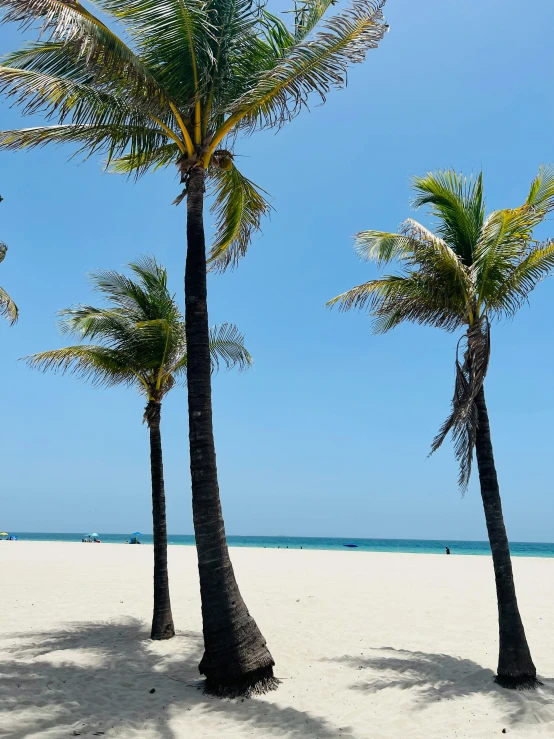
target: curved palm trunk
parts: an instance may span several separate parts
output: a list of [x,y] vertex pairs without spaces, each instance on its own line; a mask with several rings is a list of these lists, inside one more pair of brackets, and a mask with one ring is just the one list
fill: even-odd
[[540,684],[536,678],[536,669],[531,657],[518,607],[514,583],[508,540],[503,518],[499,488],[492,447],[488,414],[483,386],[475,398],[478,414],[478,425],[476,437],[476,452],[482,497],[495,574],[499,619],[499,658],[496,682],[504,687],[513,688],[530,688]]
[[162,640],[172,638],[175,634],[170,601],[167,558],[166,510],[160,425],[161,417],[161,402],[149,401],[146,408],[145,417],[149,427],[151,468],[154,565],[154,600],[151,636],[152,640]]
[[185,276],[186,335],[188,360],[187,367],[190,455],[192,486],[193,517],[199,568],[205,651],[198,670],[206,676],[205,691],[220,696],[249,695],[274,689],[278,683],[273,674],[274,661],[254,620],[250,615],[238,589],[228,551],[220,502],[212,421],[211,381],[205,245],[203,214],[205,171],[199,166],[192,169],[189,176],[187,195],[187,254]]

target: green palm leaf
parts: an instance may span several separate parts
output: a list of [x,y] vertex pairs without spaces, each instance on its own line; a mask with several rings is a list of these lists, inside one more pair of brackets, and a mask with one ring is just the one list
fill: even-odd
[[179,156],[179,149],[176,144],[159,145],[159,144],[145,150],[136,146],[137,154],[129,153],[117,158],[111,160],[109,166],[110,171],[118,174],[122,174],[138,178],[147,172],[167,167],[175,162]]
[[262,126],[280,126],[290,120],[306,106],[309,96],[315,92],[324,102],[331,87],[342,87],[345,83],[347,66],[363,61],[368,50],[376,47],[386,32],[382,11],[384,3],[370,0],[356,0],[349,9],[323,23],[325,29],[289,48],[285,56],[277,61],[270,70],[263,74],[255,85],[237,100],[234,106],[245,125],[252,129]]
[[436,234],[443,238],[462,259],[467,266],[473,262],[473,249],[478,239],[484,218],[484,206],[482,177],[481,173],[475,179],[467,178],[450,170],[430,173],[423,177],[414,177],[412,183],[416,194],[412,202],[413,207],[418,208],[429,205],[431,214],[437,218]]
[[260,229],[262,218],[270,213],[271,207],[264,197],[264,192],[240,173],[232,162],[227,170],[214,168],[210,171],[210,179],[213,186],[214,199],[212,210],[216,217],[217,236],[208,256],[212,269],[223,271],[230,266],[236,266],[241,257],[245,255],[254,233]]
[[36,22],[41,22],[41,33],[49,33],[51,40],[63,42],[65,47],[72,50],[75,60],[85,59],[91,70],[96,70],[101,78],[109,75],[112,79],[116,77],[126,82],[128,89],[136,91],[141,88],[148,91],[149,95],[155,97],[163,97],[163,92],[160,85],[151,72],[122,40],[81,4],[75,0],[0,0],[0,9],[4,9],[3,22],[19,22],[24,28]]
[[141,58],[148,69],[152,70],[159,84],[182,109],[191,112],[197,95],[206,83],[201,72],[211,60],[212,54],[209,42],[213,35],[207,3],[202,0],[134,0],[124,3],[119,0],[96,0],[97,5],[123,23],[134,42]]
[[102,125],[107,123],[113,125],[147,126],[152,123],[144,114],[126,104],[122,98],[100,91],[93,86],[81,84],[74,81],[32,71],[0,66],[0,92],[22,107],[23,113],[31,115],[41,111],[47,118],[55,117],[62,123],[70,115],[74,124]]
[[534,248],[520,261],[512,265],[506,270],[505,279],[497,281],[493,288],[489,288],[486,300],[487,309],[494,315],[512,317],[528,299],[530,293],[538,283],[554,272],[554,241],[549,241],[544,244],[539,244]]
[[545,214],[552,211],[554,207],[554,167],[544,165],[540,167],[537,176],[532,183],[526,204],[536,210],[536,214]]
[[92,382],[93,385],[109,387],[119,385],[131,385],[136,381],[136,377],[128,370],[128,357],[122,352],[101,346],[87,345],[78,345],[37,353],[24,358],[29,367],[44,371],[51,371],[72,374],[82,379]]
[[[19,313],[16,305],[9,295],[4,289],[0,287],[0,316],[7,318],[11,326],[17,322]],[[0,263],[3,262],[7,253],[7,246],[2,242],[0,242]]]
[[40,147],[50,144],[82,144],[73,155],[81,155],[86,159],[96,153],[104,153],[108,155],[108,166],[113,161],[116,168],[121,160],[118,156],[129,149],[131,151],[127,156],[133,163],[132,172],[142,174],[142,168],[136,165],[145,162],[148,169],[152,159],[159,158],[167,152],[164,133],[154,128],[102,125],[86,125],[66,124],[5,131],[0,132],[0,150],[13,151]]
[[309,35],[319,22],[330,6],[336,4],[336,0],[296,0],[294,12],[294,40],[301,41]]
[[[244,345],[244,336],[235,325],[228,323],[210,328],[209,339],[209,344],[212,366],[212,371],[217,371],[223,363],[227,370],[237,367],[242,371],[249,368],[253,363],[252,357]],[[186,383],[187,354],[186,353],[172,369],[172,374]]]
[[358,255],[362,258],[371,261],[376,261],[379,266],[395,260],[401,260],[409,257],[412,252],[413,244],[407,236],[400,234],[368,230],[357,233],[355,237],[355,249]]
[[0,316],[7,318],[11,326],[17,322],[19,313],[16,305],[7,292],[0,286]]
[[219,369],[221,362],[225,365],[227,369],[237,367],[241,370],[245,370],[251,366],[253,362],[252,357],[244,345],[244,336],[235,325],[226,323],[219,326],[212,327],[210,330],[210,352],[212,359],[212,364],[215,370]]

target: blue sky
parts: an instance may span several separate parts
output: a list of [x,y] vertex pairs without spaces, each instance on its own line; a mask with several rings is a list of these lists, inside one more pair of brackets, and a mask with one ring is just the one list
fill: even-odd
[[[551,41],[554,9],[548,0],[529,0],[524,10],[516,0],[420,0],[389,0],[386,15],[392,30],[380,47],[350,71],[347,90],[330,94],[326,104],[307,111],[277,134],[265,132],[238,143],[239,163],[245,173],[270,193],[276,210],[237,271],[210,278],[210,321],[238,323],[256,362],[251,372],[219,374],[214,383],[215,429],[224,516],[229,534],[485,539],[486,533],[476,479],[463,500],[456,486],[457,471],[450,444],[427,460],[430,441],[448,412],[452,390],[454,349],[458,336],[412,326],[401,327],[385,337],[372,337],[366,316],[325,310],[325,300],[376,274],[375,268],[356,260],[351,235],[364,228],[392,230],[409,214],[409,176],[443,166],[469,173],[484,169],[489,208],[520,205],[540,163],[554,161],[554,54]],[[96,390],[77,380],[33,372],[16,360],[28,353],[64,345],[54,320],[57,309],[92,299],[84,275],[97,268],[120,268],[141,253],[153,253],[168,268],[173,289],[181,297],[185,247],[185,209],[169,205],[180,189],[171,169],[135,183],[102,172],[99,159],[67,162],[70,150],[53,149],[0,157],[0,238],[9,245],[8,257],[0,267],[0,283],[19,303],[22,318],[14,329],[0,322],[2,395],[0,527],[19,531],[151,531],[148,435],[141,421],[143,402],[132,390]],[[551,460],[554,395],[552,389],[554,280],[548,279],[514,321],[494,327],[492,361],[486,387],[508,532],[513,540],[554,541],[554,503]],[[163,428],[169,530],[173,533],[192,533],[185,392],[177,389],[165,400]],[[16,48],[22,38],[14,28],[0,28],[0,53]],[[20,126],[20,114],[1,102],[1,129]],[[554,236],[552,219],[541,230],[540,237]]]

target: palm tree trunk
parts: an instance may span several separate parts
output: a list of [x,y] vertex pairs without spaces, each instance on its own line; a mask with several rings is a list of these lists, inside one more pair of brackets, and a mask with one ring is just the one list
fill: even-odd
[[499,488],[492,447],[488,414],[483,386],[475,399],[478,412],[478,425],[476,439],[476,452],[482,497],[489,539],[491,546],[496,585],[499,619],[499,658],[496,682],[504,687],[513,688],[530,688],[540,684],[536,678],[536,669],[531,657],[518,607],[514,583],[508,540],[503,518]]
[[172,638],[175,634],[170,601],[167,556],[166,510],[160,425],[161,417],[161,403],[150,400],[147,405],[145,413],[145,418],[149,426],[152,491],[153,538],[154,560],[154,600],[151,639],[156,640],[163,640]]
[[263,636],[249,613],[238,589],[228,551],[220,501],[212,420],[211,379],[211,363],[209,345],[205,240],[203,220],[205,173],[203,167],[197,166],[190,171],[187,193],[187,254],[185,276],[186,335],[188,360],[187,367],[190,455],[192,486],[193,517],[199,568],[205,652],[199,666],[200,673],[206,676],[205,691],[220,696],[249,695],[274,689],[278,683],[273,675],[274,662]]

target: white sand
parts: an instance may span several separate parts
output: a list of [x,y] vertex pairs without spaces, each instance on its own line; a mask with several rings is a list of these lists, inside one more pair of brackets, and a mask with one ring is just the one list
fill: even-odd
[[520,605],[535,662],[546,686],[531,694],[501,690],[492,681],[497,655],[497,630],[492,565],[486,557],[269,550],[231,549],[241,590],[268,642],[283,681],[277,693],[241,702],[210,699],[199,692],[197,666],[202,646],[195,550],[188,547],[170,547],[170,570],[174,617],[179,636],[169,642],[153,643],[148,640],[151,599],[151,547],[21,542],[0,542],[1,601],[0,618],[0,737],[54,739],[73,735],[157,739],[212,739],[277,737],[301,739],[489,738],[503,734],[519,737],[554,736],[554,560],[517,558],[514,563]]

